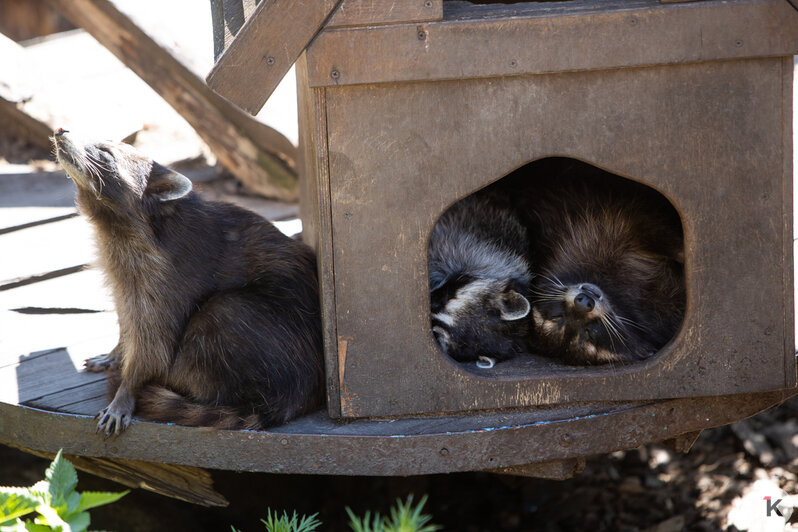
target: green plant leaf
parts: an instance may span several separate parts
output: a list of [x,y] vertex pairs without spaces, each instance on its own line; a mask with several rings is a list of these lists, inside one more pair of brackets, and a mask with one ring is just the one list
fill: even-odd
[[69,526],[70,532],[85,532],[90,524],[90,516],[88,512],[79,512],[69,516],[66,520]]
[[39,504],[38,500],[30,494],[26,488],[14,488],[0,487],[0,525],[15,521],[19,518],[34,511]]
[[349,525],[353,532],[383,532],[383,520],[378,512],[375,514],[372,520],[370,511],[367,511],[362,519],[357,517],[349,507],[346,507],[345,509],[350,519]]
[[51,532],[56,529],[51,528],[51,527],[39,524],[34,523],[30,521],[26,521],[24,525],[24,530],[27,532]]
[[120,499],[129,493],[129,490],[121,492],[81,492],[79,503],[75,511],[85,511],[100,506],[112,503]]
[[67,460],[62,457],[62,452],[60,449],[50,466],[45,473],[45,477],[49,484],[49,492],[52,498],[51,505],[56,508],[65,507],[60,513],[66,512],[67,499],[77,486],[78,480],[77,473],[73,465]]

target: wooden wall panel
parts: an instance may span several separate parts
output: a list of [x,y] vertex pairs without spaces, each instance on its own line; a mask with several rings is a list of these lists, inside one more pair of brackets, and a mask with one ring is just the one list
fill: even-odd
[[[344,416],[376,416],[592,401],[632,400],[752,392],[794,386],[796,364],[784,351],[793,341],[791,295],[792,283],[785,251],[791,244],[786,159],[792,149],[783,142],[786,100],[783,90],[786,61],[778,58],[647,68],[446,82],[327,88],[327,110],[332,233],[320,237],[332,239],[337,336],[345,345],[345,367],[336,371],[349,394],[341,409]],[[678,207],[685,224],[688,307],[682,331],[655,359],[625,367],[536,369],[494,379],[458,367],[439,353],[430,334],[426,247],[432,226],[446,206],[532,160],[553,155],[573,157],[645,183],[663,192]]]

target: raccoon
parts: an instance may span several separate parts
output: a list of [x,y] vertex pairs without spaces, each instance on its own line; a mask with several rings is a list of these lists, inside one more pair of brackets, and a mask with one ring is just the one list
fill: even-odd
[[492,195],[478,193],[456,203],[441,216],[433,229],[428,250],[429,279],[432,333],[442,352],[459,362],[476,362],[479,367],[492,367],[494,363],[525,353],[528,331],[527,316],[531,307],[526,296],[531,279],[525,254],[529,244],[526,231],[509,208]]
[[669,202],[653,189],[574,161],[561,172],[536,181],[525,194],[526,213],[531,242],[529,257],[535,276],[531,284],[532,349],[575,365],[626,363],[649,358],[675,336],[681,324],[685,309],[683,233],[679,215]]
[[112,402],[99,414],[98,431],[118,434],[130,425],[133,414],[150,420],[227,429],[258,429],[280,424],[321,405],[323,388],[322,340],[315,255],[309,247],[282,234],[272,224],[254,213],[226,203],[206,202],[193,192],[191,181],[122,143],[82,143],[60,128],[53,137],[57,159],[77,185],[77,206],[95,228],[101,265],[112,292],[120,327],[120,341],[110,354],[86,361],[91,372],[118,368],[119,378]]

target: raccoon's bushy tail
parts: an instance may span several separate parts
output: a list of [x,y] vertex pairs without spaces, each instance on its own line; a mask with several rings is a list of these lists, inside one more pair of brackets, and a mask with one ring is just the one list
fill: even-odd
[[196,403],[189,400],[177,393],[162,386],[152,385],[147,385],[137,394],[135,416],[145,419],[160,422],[199,427],[211,427],[219,429],[236,430],[244,429],[255,430],[263,428],[263,424],[259,415],[251,412],[245,413],[234,408]]

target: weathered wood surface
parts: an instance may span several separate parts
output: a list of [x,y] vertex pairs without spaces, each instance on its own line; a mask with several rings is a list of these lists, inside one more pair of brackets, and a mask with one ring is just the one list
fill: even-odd
[[219,94],[253,114],[257,113],[301,54],[322,28],[334,10],[338,7],[342,0],[316,0],[301,2],[293,0],[262,0],[236,36],[235,40],[223,53],[207,77],[208,85]]
[[[205,474],[181,466],[289,473],[400,475],[479,470],[562,477],[579,468],[582,456],[632,447],[735,420],[753,414],[786,398],[792,391],[735,397],[594,405],[572,405],[443,416],[337,422],[321,411],[267,431],[219,431],[137,421],[118,438],[105,439],[95,433],[94,413],[107,403],[104,375],[89,374],[82,370],[83,359],[110,350],[117,340],[116,320],[96,270],[86,271],[0,291],[0,442],[51,455],[61,449],[80,467],[132,486],[144,485],[158,492],[205,504],[223,504],[203,479]],[[78,219],[69,219],[11,231],[0,238],[52,225],[54,233],[77,249],[90,245],[71,225]],[[12,245],[0,240],[0,251],[16,258],[38,253],[23,239],[16,239]],[[312,89],[317,110],[325,108],[322,89]],[[32,197],[26,202],[34,205],[44,202]],[[18,308],[36,308],[37,312],[19,312]],[[60,269],[72,260],[51,265]],[[322,141],[322,127],[314,133]],[[48,246],[46,237],[37,245]]]
[[408,475],[496,469],[573,458],[635,447],[706,427],[724,424],[752,415],[789,397],[792,391],[739,396],[674,400],[660,403],[619,406],[582,416],[559,410],[488,414],[481,416],[455,416],[400,420],[335,422],[322,413],[313,414],[270,431],[217,431],[136,421],[121,437],[105,439],[94,434],[96,422],[90,417],[54,413],[0,402],[0,442],[51,453],[61,448],[68,454],[227,469],[282,473],[358,475]]
[[[545,3],[514,4],[503,8],[495,6],[476,6],[446,14],[444,21],[421,24],[343,29],[322,32],[308,49],[309,80],[310,86],[336,86],[354,84],[519,75],[523,74],[628,67],[752,57],[792,55],[798,51],[798,13],[785,0],[768,0],[753,2],[728,2],[714,1],[661,5],[656,0],[640,0],[628,2],[571,2],[550,6]],[[496,16],[483,18],[485,9]],[[469,13],[480,15],[471,21]]]
[[[322,293],[333,291],[334,315],[327,314],[327,378],[338,378],[341,414],[348,417],[422,414],[589,401],[636,400],[755,392],[795,386],[792,261],[792,146],[785,141],[790,106],[793,57],[725,61],[643,68],[421,83],[390,84],[327,88],[324,102],[329,161],[329,186],[331,231],[317,235],[319,242],[332,241],[333,253],[320,259],[333,267],[333,274],[322,278]],[[534,160],[554,155],[568,156],[652,186],[670,199],[682,216],[686,238],[687,311],[681,333],[654,358],[633,366],[584,368],[542,366],[533,361],[506,374],[455,365],[438,351],[430,331],[427,261],[428,236],[441,213],[452,203]]]
[[160,94],[192,125],[217,156],[222,164],[251,189],[259,194],[285,200],[296,200],[296,148],[280,133],[258,122],[210,90],[204,82],[162,48],[107,0],[51,0],[65,16],[91,34]]
[[[423,22],[442,19],[443,13],[443,0],[407,0],[399,2],[392,0],[344,0],[339,8],[325,25],[327,29],[336,27],[400,23],[405,22]],[[213,33],[214,39],[214,55],[217,60],[228,47],[245,23],[255,11],[257,0],[211,0]]]

